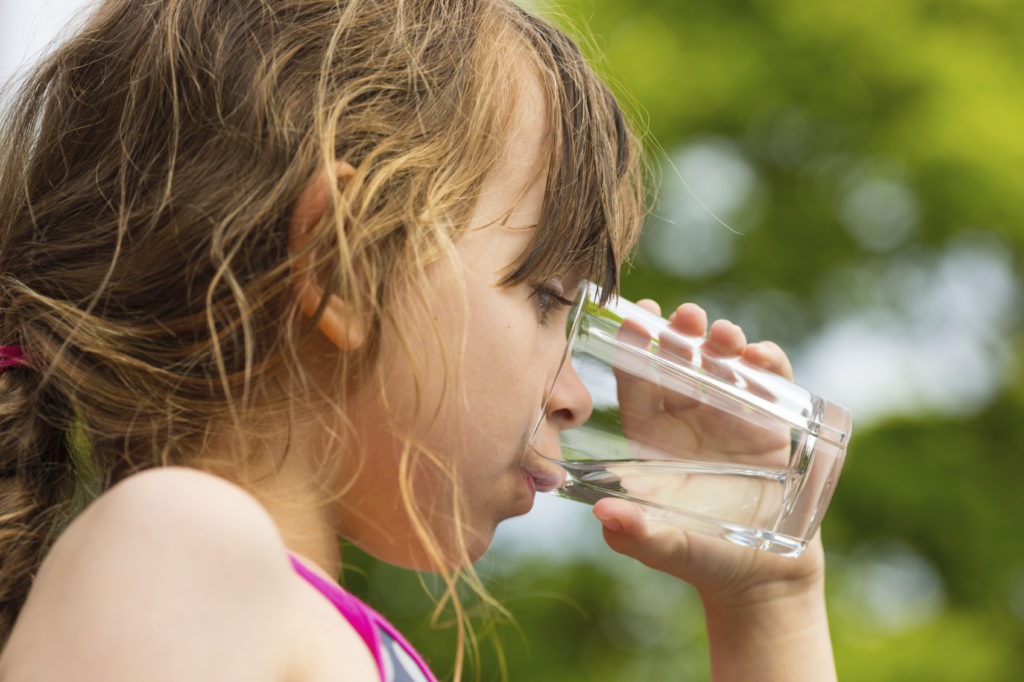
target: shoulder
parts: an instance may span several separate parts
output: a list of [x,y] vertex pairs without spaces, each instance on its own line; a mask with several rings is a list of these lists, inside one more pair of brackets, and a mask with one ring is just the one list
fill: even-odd
[[143,570],[145,585],[155,591],[166,585],[179,585],[191,579],[220,584],[223,577],[230,576],[230,583],[244,585],[249,581],[271,581],[288,573],[284,544],[270,516],[254,498],[237,486],[221,478],[185,468],[163,468],[151,470],[129,477],[98,498],[68,529],[55,546],[47,560],[57,567],[74,557],[76,567],[83,561],[105,572],[93,577],[101,580],[104,573],[125,574]]
[[269,515],[248,493],[220,478],[185,469],[160,469],[133,475],[100,497],[62,534],[42,566],[11,641],[33,665],[53,666],[52,680],[72,675],[81,680],[176,679],[283,679],[287,663],[290,584],[294,581],[281,538]]
[[[113,487],[93,503],[69,529],[68,535],[75,533],[86,536],[98,533],[109,539],[110,529],[133,542],[158,542],[164,545],[169,539],[185,546],[207,545],[219,552],[253,551],[262,552],[272,548],[283,551],[283,544],[270,516],[254,498],[241,488],[219,477],[186,468],[161,468],[146,471],[132,476]],[[167,533],[163,538],[154,537],[153,531]]]

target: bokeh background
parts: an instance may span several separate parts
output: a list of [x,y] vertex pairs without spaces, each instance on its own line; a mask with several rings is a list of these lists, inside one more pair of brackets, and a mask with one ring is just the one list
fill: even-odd
[[[823,529],[828,559],[829,610],[840,680],[1016,681],[1024,678],[1024,370],[1022,359],[1021,255],[1024,251],[1024,4],[1017,0],[715,0],[539,0],[528,3],[574,31],[644,130],[658,190],[643,242],[624,281],[624,295],[659,299],[665,308],[691,299],[743,326],[751,339],[773,338],[791,353],[799,382],[853,409],[856,427],[844,472]],[[508,522],[478,569],[515,622],[494,625],[503,647],[482,646],[481,678],[572,682],[708,679],[707,644],[699,602],[690,587],[640,566],[604,548],[598,525],[584,505],[544,497],[530,516]],[[418,576],[382,565],[351,549],[344,581],[405,629],[442,675],[451,669],[454,635],[427,623],[432,605]],[[82,2],[0,0],[0,78],[32,58]]]

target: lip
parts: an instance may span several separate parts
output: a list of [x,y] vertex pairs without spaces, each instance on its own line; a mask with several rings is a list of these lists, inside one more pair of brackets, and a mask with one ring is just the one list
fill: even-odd
[[537,485],[535,480],[531,474],[524,470],[523,470],[522,474],[528,488],[529,488],[531,495],[531,499],[536,495],[537,489]]
[[524,475],[529,481],[531,488],[534,492],[550,492],[559,488],[565,483],[566,472],[553,461],[540,454],[537,450],[530,446],[527,450],[522,466]]

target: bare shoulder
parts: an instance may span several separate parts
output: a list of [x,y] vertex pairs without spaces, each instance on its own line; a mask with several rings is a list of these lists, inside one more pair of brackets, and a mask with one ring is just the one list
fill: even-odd
[[33,667],[32,679],[122,680],[161,679],[278,680],[288,676],[291,575],[284,545],[268,513],[243,490],[221,479],[187,469],[161,469],[134,475],[101,496],[59,537],[39,573],[11,639],[5,668],[13,681],[20,662]]
[[137,474],[116,485],[97,500],[71,525],[55,546],[47,561],[59,566],[65,554],[87,559],[113,572],[124,573],[138,568],[147,569],[146,582],[157,589],[157,581],[176,581],[180,575],[198,574],[219,584],[224,575],[239,571],[242,575],[230,575],[231,582],[263,579],[285,573],[284,545],[270,516],[256,500],[239,487],[215,476],[184,468],[162,468]]
[[[254,498],[238,486],[216,476],[185,468],[163,468],[149,470],[130,477],[112,488],[92,504],[71,527],[68,532],[88,536],[98,533],[104,536],[113,528],[134,542],[145,541],[163,544],[170,540],[195,549],[205,544],[210,550],[225,553],[283,550],[283,544],[270,516]],[[153,531],[161,531],[162,537],[153,536]]]

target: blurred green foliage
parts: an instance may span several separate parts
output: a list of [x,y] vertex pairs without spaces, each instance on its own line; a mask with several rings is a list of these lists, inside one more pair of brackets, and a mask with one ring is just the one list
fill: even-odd
[[[1024,238],[1024,4],[1017,0],[825,0],[575,0],[540,8],[561,23],[582,27],[585,49],[641,121],[661,190],[648,226],[652,235],[672,224],[671,198],[710,186],[677,163],[689,148],[723,152],[749,182],[744,201],[720,217],[743,235],[727,235],[729,253],[720,267],[689,276],[665,266],[665,242],[642,246],[622,285],[626,296],[655,298],[670,306],[691,299],[742,324],[754,337],[768,337],[797,350],[845,315],[912,317],[916,310],[907,290],[931,284],[890,275],[908,264],[935,263],[955,245],[981,243],[1018,274]],[[844,473],[823,530],[829,561],[830,618],[841,680],[1024,680],[1024,379],[1020,279],[1014,278],[1011,304],[1003,308],[987,346],[998,381],[962,411],[923,408],[857,424]],[[688,587],[607,551],[562,557],[494,553],[479,568],[518,625],[499,627],[510,680],[702,680],[708,677],[706,642],[699,605]],[[442,675],[450,668],[454,636],[432,632],[426,623],[431,605],[416,577],[349,551],[347,583],[407,630]],[[485,645],[482,679],[499,679],[501,664]],[[952,303],[925,316],[962,315]],[[983,288],[972,292],[979,306],[988,302]],[[934,371],[971,372],[952,363]],[[689,242],[681,231],[679,258]]]

